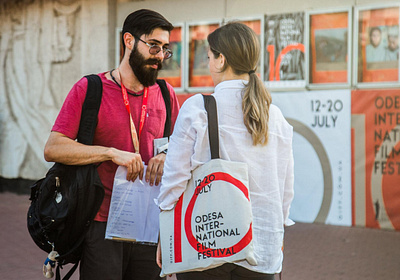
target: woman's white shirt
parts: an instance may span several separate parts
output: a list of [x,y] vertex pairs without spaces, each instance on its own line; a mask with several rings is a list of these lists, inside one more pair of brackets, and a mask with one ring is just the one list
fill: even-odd
[[[217,104],[220,147],[220,157],[226,160],[244,162],[248,163],[250,197],[252,206],[253,218],[253,244],[258,266],[251,266],[245,261],[235,263],[251,270],[270,274],[280,272],[283,258],[282,249],[283,244],[284,226],[294,224],[289,218],[289,210],[293,195],[294,174],[292,144],[293,130],[283,116],[278,107],[271,105],[269,112],[269,136],[267,145],[253,145],[251,136],[244,125],[242,109],[242,92],[247,81],[239,80],[231,80],[222,82],[216,86],[214,94]],[[207,114],[205,110],[202,95],[198,94],[185,101],[180,110],[169,145],[160,192],[157,203],[162,210],[169,210],[173,208],[181,195],[185,191],[187,182],[191,176],[191,171],[210,160],[211,158],[208,135]]]

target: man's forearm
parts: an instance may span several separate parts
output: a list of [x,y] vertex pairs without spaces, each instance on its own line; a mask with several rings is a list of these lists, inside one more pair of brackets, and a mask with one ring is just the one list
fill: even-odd
[[51,132],[50,136],[46,144],[44,154],[46,161],[53,162],[57,162],[69,165],[84,165],[93,163],[97,163],[113,159],[112,158],[113,148],[99,146],[85,145],[73,140],[62,134],[57,132]]

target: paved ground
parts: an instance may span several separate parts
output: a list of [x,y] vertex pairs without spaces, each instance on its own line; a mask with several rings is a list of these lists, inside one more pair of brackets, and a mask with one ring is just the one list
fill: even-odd
[[[313,224],[306,224],[299,223],[287,229],[285,241],[285,254],[283,280],[372,280],[388,279],[393,280],[400,279],[400,232],[360,228],[354,228]],[[41,273],[42,265],[48,255],[36,247],[28,234],[26,226],[26,214],[29,204],[28,195],[22,195],[6,192],[0,194],[0,223],[2,227],[0,231],[0,280],[45,279]],[[79,279],[77,274],[71,278],[75,280]],[[69,269],[68,265],[64,270]]]

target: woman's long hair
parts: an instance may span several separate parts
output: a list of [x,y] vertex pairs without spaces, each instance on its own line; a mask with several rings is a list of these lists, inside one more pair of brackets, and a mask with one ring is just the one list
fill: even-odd
[[272,100],[271,96],[255,72],[258,63],[260,58],[260,44],[256,34],[252,29],[241,23],[237,22],[231,22],[217,29],[212,33],[208,35],[208,40],[210,48],[216,59],[221,54],[225,55],[226,63],[222,69],[222,73],[229,65],[237,76],[249,72],[249,81],[243,92],[242,101],[242,107],[244,118],[244,124],[252,137],[253,145],[261,144],[266,145],[268,141],[268,131],[269,109]]

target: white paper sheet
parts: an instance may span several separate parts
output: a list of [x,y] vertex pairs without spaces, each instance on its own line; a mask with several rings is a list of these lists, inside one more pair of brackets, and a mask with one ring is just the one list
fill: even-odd
[[[126,180],[127,171],[126,167],[119,166],[115,175],[112,195],[105,238],[108,239],[128,241],[157,243],[159,231],[159,209],[154,202],[159,193],[159,186],[151,186],[143,180],[141,182],[138,177],[134,182]],[[147,166],[145,166],[144,173],[146,172]]]

